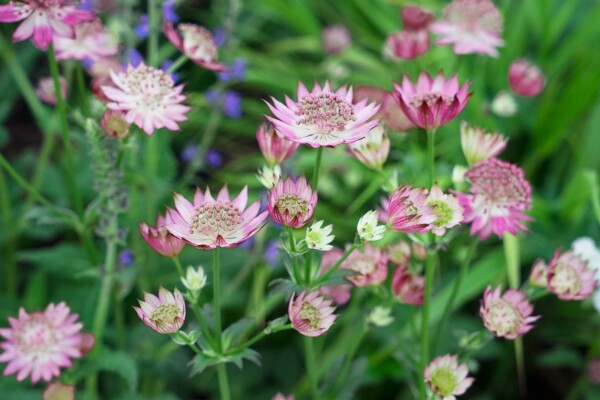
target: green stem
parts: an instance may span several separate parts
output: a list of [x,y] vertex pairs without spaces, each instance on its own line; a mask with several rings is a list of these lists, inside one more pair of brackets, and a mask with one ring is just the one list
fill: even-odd
[[180,277],[181,278],[185,278],[185,276],[184,271],[178,256],[174,256],[173,258],[172,256],[173,263],[175,264],[178,274]]
[[56,210],[58,208],[55,206],[42,195],[19,174],[6,159],[1,153],[0,156],[0,166],[4,168],[11,177],[24,189],[37,201],[41,204],[49,208]]
[[352,246],[348,248],[336,263],[324,274],[319,277],[314,284],[317,286],[321,283],[325,281],[338,270],[340,266],[346,259],[359,245],[356,241]]
[[[437,251],[433,250],[428,253],[426,264],[425,276],[424,301],[422,311],[421,342],[421,355],[420,359],[421,369],[421,373],[423,372],[429,360],[430,355],[429,352],[429,317],[432,298],[431,294],[433,285],[434,273],[437,255]],[[421,391],[422,398],[426,397],[426,391],[424,383],[419,379],[419,384]]]
[[156,0],[148,0],[148,10],[147,8],[148,16],[149,32],[147,46],[147,54],[148,64],[153,67],[156,67],[158,64],[158,40],[159,36],[158,23],[158,13],[157,4]]
[[435,130],[427,130],[427,167],[428,171],[429,187],[433,186],[435,182],[434,178],[435,146]]
[[221,396],[220,399],[223,400],[230,400],[231,398],[227,372],[226,365],[225,363],[221,363],[217,365],[217,369],[219,388]]
[[376,193],[380,189],[382,182],[384,178],[383,174],[379,174],[374,178],[372,179],[370,183],[350,205],[347,209],[346,212],[347,215],[354,215],[362,205],[368,201],[370,197]]
[[[221,248],[217,247],[213,251],[213,304],[215,320],[215,330],[217,337],[217,350],[222,353],[223,352],[222,329],[221,316],[220,291],[219,252]],[[217,367],[218,378],[221,397],[224,400],[229,400],[230,396],[226,365],[221,363]]]
[[290,256],[292,267],[293,277],[297,283],[300,283],[302,280],[298,266],[295,253],[296,249],[295,240],[293,232],[293,228],[285,226],[283,227],[287,231],[288,241],[291,253]]
[[[182,178],[183,184],[188,184],[194,180],[196,172],[202,168],[204,164],[204,156],[214,141],[219,123],[222,116],[220,107],[214,106],[212,110],[205,130],[198,148],[197,154],[187,167]],[[217,85],[216,91],[220,91],[220,89]]]
[[318,190],[318,185],[320,169],[323,151],[323,147],[318,147],[317,152],[315,160],[315,165],[312,178],[313,190]]
[[[17,294],[18,279],[17,268],[17,264],[14,256],[17,245],[18,236],[14,235],[6,241],[4,250],[5,268],[6,292],[11,297]],[[0,209],[2,217],[2,225],[4,226],[5,232],[11,232],[12,218],[11,203],[5,175],[2,169],[0,169]]]
[[211,334],[210,330],[202,314],[199,306],[197,302],[192,304],[194,312],[198,321],[200,328],[208,343],[214,350],[218,347],[215,344],[214,339]]
[[287,324],[273,329],[268,333],[264,330],[259,333],[253,337],[227,352],[231,354],[234,354],[247,348],[251,346],[267,335],[286,330],[293,328],[291,324]]
[[187,55],[186,54],[182,54],[179,58],[176,59],[166,71],[166,74],[170,74],[176,71],[189,59]]
[[309,337],[304,337],[303,336],[306,367],[310,385],[311,396],[313,400],[319,400],[318,389],[318,384],[317,367],[314,346],[314,339]]
[[82,114],[86,117],[90,116],[90,111],[89,98],[85,81],[83,66],[80,64],[76,66],[76,76],[77,84],[79,91],[79,98]]
[[339,373],[336,381],[333,387],[332,394],[332,398],[336,398],[339,394],[339,392],[342,388],[346,380],[350,367],[361,342],[367,332],[367,330],[363,328],[355,338],[345,358],[344,363]]

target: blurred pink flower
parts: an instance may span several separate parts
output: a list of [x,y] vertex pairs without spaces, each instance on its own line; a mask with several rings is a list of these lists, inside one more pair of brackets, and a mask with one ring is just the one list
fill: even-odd
[[185,246],[185,242],[172,235],[167,229],[166,226],[173,223],[173,222],[168,211],[165,216],[158,214],[155,229],[149,226],[144,222],[139,223],[139,229],[144,239],[155,251],[164,256],[170,257],[174,257],[178,256]]
[[310,337],[316,337],[326,333],[331,327],[335,321],[336,315],[334,314],[335,308],[331,306],[332,302],[320,296],[318,291],[308,292],[310,293],[303,292],[295,298],[293,294],[289,301],[288,314],[293,328],[303,335]]
[[549,263],[547,271],[547,288],[553,293],[563,300],[584,300],[591,296],[597,286],[597,282],[595,278],[596,272],[588,266],[588,262],[584,260],[572,250],[567,251],[561,254],[558,248]]
[[331,55],[340,53],[344,50],[348,48],[352,45],[352,39],[350,33],[346,27],[342,25],[335,25],[326,27],[322,31],[322,40],[323,46],[325,53]]
[[192,61],[203,68],[219,72],[228,71],[228,67],[217,62],[217,46],[212,34],[204,28],[198,25],[187,23],[179,24],[176,29],[171,22],[167,22],[163,30],[168,39],[172,42],[174,46],[187,56]]
[[405,266],[399,266],[394,272],[392,279],[392,290],[396,298],[403,304],[416,305],[423,305],[425,280],[423,276],[415,275]]
[[386,40],[386,45],[392,55],[401,59],[412,60],[424,54],[429,50],[430,42],[429,32],[425,29],[421,30],[409,30],[405,29],[389,34]]
[[543,260],[539,259],[533,263],[530,273],[529,280],[529,284],[533,286],[541,287],[546,288],[547,286],[547,282],[548,266]]
[[482,128],[473,126],[463,121],[460,126],[461,132],[461,143],[464,155],[470,165],[472,165],[482,160],[495,157],[503,151],[507,145],[508,139],[506,136],[496,133],[491,133]]
[[408,233],[424,233],[430,231],[433,223],[437,220],[437,216],[433,212],[433,208],[427,204],[427,190],[420,188],[413,189],[411,185],[405,185],[396,189],[389,198],[382,201],[382,210],[379,215],[380,221],[388,224],[392,230]]
[[75,36],[71,38],[67,37],[55,37],[54,42],[57,60],[65,60],[72,59],[81,61],[86,60],[96,61],[104,58],[116,56],[118,51],[118,46],[109,33],[108,34],[99,19],[88,22],[84,22],[74,27]]
[[523,96],[537,96],[543,90],[545,83],[545,78],[540,68],[524,59],[519,59],[513,62],[512,62],[509,68],[509,83],[512,90],[515,94]]
[[307,224],[312,217],[318,198],[317,192],[312,190],[305,177],[302,176],[295,181],[290,177],[283,179],[279,179],[269,193],[268,204],[268,211],[272,219],[278,223],[295,228],[300,228]]
[[352,143],[348,144],[348,149],[351,155],[367,167],[376,170],[380,170],[386,162],[390,149],[390,140],[382,126],[377,126],[367,133],[364,138]]
[[296,103],[286,96],[285,105],[272,97],[273,104],[266,103],[275,117],[265,116],[268,120],[272,122],[279,133],[288,140],[299,143],[308,145],[315,148],[323,146],[333,147],[337,145],[351,143],[363,138],[373,128],[379,124],[377,120],[368,121],[379,110],[379,105],[369,104],[364,100],[354,104],[352,88],[342,87],[335,92],[332,91],[329,82],[326,82],[323,88],[316,82],[310,94],[302,83],[298,84],[297,99]]
[[591,382],[597,385],[600,385],[600,357],[595,358],[595,359],[588,361],[587,366],[587,375]]
[[287,396],[281,393],[277,393],[271,400],[295,400],[295,397],[292,395]]
[[130,128],[130,124],[126,120],[126,114],[121,111],[117,111],[106,109],[102,116],[101,121],[101,126],[104,131],[110,136],[115,138],[122,139],[129,135]]
[[436,19],[433,14],[417,6],[404,6],[401,11],[401,19],[404,25],[405,29],[416,31],[423,30],[427,30],[432,22]]
[[404,267],[408,267],[409,262],[411,257],[411,246],[406,240],[400,240],[395,243],[387,246],[387,252],[389,261],[397,266]]
[[182,294],[176,288],[173,294],[161,286],[158,297],[152,294],[144,292],[144,301],[138,300],[139,307],[133,307],[139,317],[144,323],[155,331],[162,334],[169,334],[176,333],[181,327],[185,321],[186,311],[185,301]]
[[381,118],[382,122],[391,129],[397,131],[405,131],[415,127],[413,123],[408,119],[396,101],[393,94],[377,87],[367,86],[356,87],[354,94],[355,101],[367,99],[367,100],[381,105],[378,111],[373,118]]
[[[39,98],[44,102],[52,105],[56,105],[56,93],[53,78],[51,77],[46,77],[41,79],[40,79],[36,88],[36,93]],[[60,75],[59,79],[60,87],[63,101],[67,98],[68,92],[68,88],[66,79]]]
[[427,365],[424,371],[424,379],[430,389],[434,392],[443,400],[455,400],[456,396],[463,395],[472,384],[474,379],[468,376],[469,371],[467,364],[458,364],[458,355],[446,355],[437,357]]
[[71,385],[67,385],[60,382],[56,382],[49,383],[43,393],[42,400],[75,400],[75,386]]
[[[330,298],[339,306],[346,304],[350,299],[352,286],[349,284],[337,284],[333,285],[320,287],[319,291],[323,295]],[[344,252],[335,246],[333,249],[323,253],[320,266],[320,275],[324,274],[332,268],[342,256]]]
[[345,278],[358,287],[363,287],[373,285],[378,285],[384,282],[388,274],[388,254],[379,248],[377,248],[365,243],[363,252],[358,249],[353,250],[342,264],[340,268],[356,272],[355,274]]
[[526,297],[524,292],[514,289],[509,289],[502,295],[500,286],[493,290],[489,285],[485,291],[480,308],[480,315],[483,320],[485,327],[496,336],[510,339],[514,339],[525,334],[533,328],[532,324],[540,318],[539,316],[531,316],[533,311],[533,307]]
[[259,147],[264,157],[270,165],[279,165],[290,157],[295,152],[299,145],[299,144],[286,139],[280,136],[271,124],[261,124],[258,129],[256,134]]

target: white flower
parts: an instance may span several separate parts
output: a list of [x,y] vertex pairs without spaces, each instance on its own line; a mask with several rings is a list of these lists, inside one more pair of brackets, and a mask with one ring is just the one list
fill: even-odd
[[185,287],[192,292],[198,294],[203,287],[205,286],[207,279],[206,275],[202,266],[200,266],[196,269],[188,265],[186,272],[186,277],[180,279]]
[[384,225],[377,226],[378,222],[378,211],[372,210],[361,217],[358,223],[357,227],[357,231],[360,238],[363,242],[367,242],[376,241],[382,239],[386,230],[386,226]]
[[307,229],[305,241],[308,248],[323,251],[329,251],[334,247],[329,244],[333,241],[335,236],[331,234],[333,227],[334,226],[330,225],[322,227],[323,221],[319,221],[314,223]]
[[384,327],[390,325],[394,319],[391,315],[391,309],[387,307],[377,306],[372,311],[367,318],[367,322],[379,327]]
[[465,176],[466,170],[467,172],[467,167],[460,165],[455,165],[452,171],[452,178],[451,178],[453,183],[456,188],[459,188],[466,183]]
[[[596,279],[600,281],[600,249],[596,245],[593,239],[589,237],[581,237],[574,241],[572,245],[575,254],[582,258],[582,259],[588,263],[588,267],[596,271]],[[600,314],[600,288],[597,288],[593,298],[593,302],[596,309]]]
[[444,194],[440,187],[436,184],[434,184],[429,193],[426,204],[433,208],[433,214],[438,218],[433,222],[431,232],[438,236],[445,235],[446,229],[451,228],[459,224],[463,219],[463,207],[460,206],[456,197],[450,194]]
[[268,189],[271,189],[277,182],[281,176],[281,169],[279,165],[275,165],[274,167],[264,166],[263,167],[256,176],[260,183]]
[[496,115],[502,117],[509,117],[515,114],[517,110],[517,104],[514,96],[509,93],[505,91],[500,91],[494,98],[492,102],[490,107],[492,112]]

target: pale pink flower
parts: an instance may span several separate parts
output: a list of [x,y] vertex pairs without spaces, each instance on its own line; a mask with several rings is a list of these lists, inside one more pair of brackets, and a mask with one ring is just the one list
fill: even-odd
[[73,2],[64,0],[25,0],[24,2],[18,1],[9,3],[5,5],[0,5],[0,22],[14,22],[24,20],[15,31],[12,37],[13,41],[17,42],[25,40],[32,36],[34,44],[42,50],[46,50],[54,38],[59,37],[74,37],[74,29],[73,27],[83,22],[95,19],[94,14],[89,11],[80,9]]
[[295,400],[295,397],[292,395],[287,396],[279,392],[274,396],[273,396],[272,400]]
[[484,294],[480,308],[480,315],[483,320],[485,327],[496,336],[508,339],[514,339],[525,334],[533,328],[532,324],[540,318],[539,316],[532,316],[533,307],[526,297],[524,292],[516,289],[509,289],[502,295],[500,286],[493,290],[489,285]]
[[170,257],[174,257],[178,256],[185,246],[187,244],[182,240],[170,234],[166,227],[173,222],[170,215],[171,213],[167,212],[165,216],[158,214],[155,228],[149,226],[144,222],[139,223],[139,229],[144,239],[155,251],[164,256]]
[[513,62],[512,62],[509,68],[509,83],[511,88],[514,93],[523,96],[537,96],[543,90],[545,83],[545,78],[540,68],[524,59],[519,59]]
[[300,143],[295,143],[280,136],[271,124],[261,124],[258,129],[256,134],[259,147],[264,157],[270,165],[278,165],[291,157],[298,147]]
[[429,50],[430,44],[430,36],[428,30],[409,30],[405,29],[389,34],[386,40],[386,44],[387,48],[393,56],[401,59],[412,60],[424,54]]
[[347,258],[341,263],[341,268],[355,272],[356,273],[345,278],[358,287],[363,287],[373,285],[378,285],[384,282],[388,274],[388,254],[379,248],[377,248],[365,243],[363,252],[358,249],[353,250]]
[[430,231],[433,223],[437,220],[437,216],[433,213],[433,208],[427,204],[427,190],[420,188],[414,188],[410,185],[405,185],[398,188],[393,192],[389,199],[382,200],[382,208],[379,215],[380,221],[388,224],[392,230],[408,233],[424,233]]
[[441,35],[436,44],[443,45],[452,45],[455,54],[459,55],[468,54],[485,54],[495,57],[499,54],[497,48],[504,45],[501,35],[503,27],[503,17],[491,0],[453,0],[444,11],[444,18],[432,24],[430,28],[432,32]]
[[216,247],[234,247],[251,237],[262,228],[268,215],[267,211],[260,213],[260,200],[255,201],[247,209],[248,195],[247,187],[243,188],[239,195],[232,201],[225,185],[220,191],[216,199],[212,197],[209,189],[204,193],[198,188],[191,203],[180,194],[175,192],[174,199],[176,210],[169,210],[169,215],[174,223],[166,225],[167,230],[172,234],[188,243],[201,249],[212,249]]
[[208,30],[198,25],[187,23],[179,24],[176,29],[171,22],[167,22],[163,30],[168,39],[172,42],[174,46],[187,56],[192,61],[203,68],[214,71],[220,72],[228,70],[228,67],[217,62],[218,54],[218,50],[212,34]]
[[82,323],[76,322],[79,314],[71,314],[70,309],[65,303],[56,304],[50,303],[44,311],[37,311],[30,314],[20,307],[18,318],[8,317],[10,327],[0,329],[0,335],[6,340],[0,344],[3,352],[0,356],[0,362],[8,364],[4,370],[5,377],[17,373],[17,380],[21,381],[31,375],[31,383],[37,383],[40,379],[48,382],[59,376],[61,368],[68,368],[72,366],[72,359],[82,357],[80,348]]
[[484,129],[470,125],[463,121],[460,126],[461,134],[461,143],[463,152],[470,165],[472,165],[482,160],[495,157],[505,149],[508,141],[507,137],[498,133],[491,133]]
[[104,58],[116,56],[118,51],[118,47],[116,43],[109,33],[108,34],[99,19],[79,24],[75,28],[75,34],[73,38],[65,37],[55,37],[54,42],[57,60],[65,60],[72,59],[81,61],[86,60],[96,61]]
[[101,120],[101,126],[105,133],[110,136],[115,138],[122,139],[129,135],[130,128],[130,124],[126,121],[124,112],[107,109],[103,114]]
[[393,94],[377,87],[367,86],[356,87],[354,91],[354,100],[356,101],[367,100],[381,105],[378,111],[373,118],[376,119],[380,118],[383,123],[393,130],[398,131],[405,131],[415,127],[413,123],[408,119],[396,101]]
[[597,385],[600,385],[600,357],[595,358],[595,359],[588,361],[587,366],[587,375],[591,382]]
[[[44,102],[48,104],[55,105],[57,101],[55,88],[54,81],[52,77],[46,77],[41,79],[40,79],[36,88],[36,95]],[[68,87],[66,79],[60,75],[59,79],[60,89],[63,101],[67,98],[68,92]]]
[[185,321],[186,309],[185,301],[183,295],[176,288],[172,294],[171,292],[161,286],[158,297],[152,294],[144,292],[144,301],[138,300],[139,307],[133,307],[140,319],[149,327],[155,331],[162,334],[169,334],[176,333],[181,327]]
[[427,365],[424,371],[424,380],[432,391],[442,400],[455,400],[456,396],[463,395],[472,384],[474,379],[468,376],[469,371],[467,364],[459,364],[457,355],[452,355],[448,354],[446,355],[437,357]]
[[463,223],[471,223],[471,235],[478,234],[480,240],[485,240],[494,232],[500,239],[505,232],[515,235],[528,228],[521,222],[532,220],[522,212],[531,209],[531,188],[524,176],[523,170],[515,165],[495,158],[491,158],[479,162],[467,170],[465,176],[471,185],[469,194],[457,193],[459,204],[464,207],[464,218]]
[[403,267],[408,267],[409,262],[411,257],[411,246],[406,240],[400,240],[395,243],[387,246],[387,251],[388,257],[390,262],[398,266]]
[[463,219],[463,208],[458,204],[458,200],[453,194],[444,194],[441,188],[436,184],[434,184],[427,197],[426,204],[432,207],[433,213],[437,218],[433,223],[431,228],[431,232],[438,236],[444,235],[447,229],[451,228],[459,224]]
[[422,305],[424,297],[425,277],[413,274],[406,266],[399,266],[394,272],[392,279],[392,290],[396,298],[403,304],[416,305]]
[[433,14],[417,6],[404,6],[401,11],[401,19],[404,25],[405,29],[417,31],[420,30],[428,29],[430,25],[435,19]]
[[376,170],[380,170],[386,162],[390,149],[390,140],[383,127],[381,126],[377,126],[370,131],[364,138],[347,145],[350,153],[360,162],[367,167]]
[[584,260],[572,250],[567,251],[561,254],[559,248],[555,253],[548,266],[547,275],[547,288],[563,300],[584,300],[591,296],[597,285],[595,277],[596,272],[588,266],[588,262]]
[[529,284],[533,286],[541,287],[546,288],[547,286],[547,282],[548,266],[543,260],[539,259],[534,262],[532,266],[529,278]]
[[317,203],[318,197],[317,192],[312,190],[305,177],[303,176],[294,181],[291,177],[278,180],[274,187],[270,190],[268,200],[268,211],[272,219],[278,223],[295,228],[300,228],[307,224],[312,217]]
[[53,382],[48,384],[46,388],[43,393],[42,400],[75,400],[75,386],[71,385],[67,385],[60,382]]
[[342,87],[335,92],[332,91],[329,82],[326,82],[323,88],[316,82],[311,93],[302,83],[298,83],[297,101],[295,102],[286,96],[284,104],[272,98],[273,104],[266,103],[275,117],[265,117],[274,124],[278,132],[285,138],[294,142],[308,145],[315,148],[323,146],[333,147],[337,145],[351,143],[364,138],[367,133],[378,124],[378,120],[369,120],[378,111],[379,106],[372,103],[367,105],[366,99],[355,104],[353,102],[353,90]]
[[326,333],[331,327],[335,321],[336,315],[334,314],[335,308],[331,306],[332,302],[319,295],[317,290],[312,292],[303,292],[295,298],[293,294],[289,301],[288,312],[289,318],[294,329],[305,336],[312,337],[316,337]]
[[[350,299],[352,286],[348,284],[334,284],[336,285],[323,286],[319,288],[320,293],[325,296],[330,298],[339,306],[346,304]],[[324,274],[332,268],[340,259],[344,252],[335,246],[333,249],[323,253],[320,266],[320,275]]]
[[331,55],[340,53],[352,45],[352,39],[350,33],[346,27],[342,25],[334,25],[323,28],[321,37],[323,46],[325,53]]
[[82,332],[80,336],[81,341],[80,342],[79,348],[81,352],[82,356],[83,356],[90,352],[93,348],[96,342],[94,335],[88,332]]
[[446,124],[455,118],[465,107],[471,95],[469,91],[470,83],[468,82],[461,86],[455,74],[447,81],[441,71],[433,80],[427,72],[421,72],[415,85],[408,76],[404,76],[401,85],[394,83],[394,94],[397,101],[409,120],[415,125],[426,130],[434,130]]
[[104,93],[112,102],[107,104],[109,109],[126,112],[126,122],[134,124],[143,130],[147,135],[152,135],[156,129],[165,127],[172,131],[179,131],[178,122],[187,120],[185,114],[191,108],[180,103],[186,98],[181,93],[184,85],[175,86],[171,76],[163,71],[140,63],[137,67],[129,65],[126,71],[110,71],[112,81],[115,86],[102,86]]

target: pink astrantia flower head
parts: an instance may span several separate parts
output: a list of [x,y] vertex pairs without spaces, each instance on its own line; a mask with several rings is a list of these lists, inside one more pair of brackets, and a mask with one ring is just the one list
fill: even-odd
[[[46,77],[41,79],[40,79],[36,88],[36,95],[44,102],[48,104],[55,105],[57,101],[56,98],[56,94],[53,77]],[[68,92],[68,85],[66,79],[61,76],[59,78],[60,90],[62,97],[62,99],[66,99]]]
[[268,206],[268,211],[272,219],[276,222],[294,228],[300,228],[307,224],[312,217],[317,203],[318,197],[317,192],[312,190],[305,177],[302,176],[295,181],[290,177],[283,179],[279,179],[273,188],[269,191]]
[[110,71],[112,81],[115,86],[102,86],[104,93],[111,101],[107,106],[111,109],[126,112],[126,119],[128,123],[132,123],[144,130],[146,134],[151,135],[158,129],[165,127],[172,131],[179,131],[178,122],[187,120],[185,113],[191,108],[180,103],[186,98],[181,93],[184,85],[175,86],[171,76],[163,71],[141,63],[136,67],[129,65],[126,71]]
[[469,194],[457,193],[460,205],[464,207],[464,218],[463,223],[471,223],[471,235],[478,234],[480,240],[485,240],[494,232],[500,239],[506,231],[516,236],[521,230],[527,231],[527,227],[521,222],[532,220],[522,212],[531,209],[531,188],[524,176],[523,170],[515,165],[495,158],[491,158],[479,162],[467,170],[465,176],[471,185]]
[[539,67],[531,63],[524,59],[519,59],[513,62],[512,62],[509,68],[509,83],[512,90],[515,94],[523,96],[537,96],[543,90],[545,83],[544,75]]
[[155,251],[164,256],[171,257],[176,257],[182,251],[186,244],[184,241],[174,236],[167,230],[166,226],[173,223],[169,211],[165,216],[158,214],[155,228],[149,226],[144,222],[139,223],[139,229],[144,239]]
[[524,292],[514,289],[509,289],[502,295],[500,286],[493,290],[488,286],[485,292],[480,308],[480,315],[483,320],[485,327],[496,336],[508,339],[514,339],[525,334],[533,328],[533,324],[540,316],[532,316],[533,308],[531,304],[526,298]]
[[463,208],[458,204],[458,200],[453,194],[444,194],[441,188],[436,184],[434,184],[427,197],[426,204],[433,208],[433,214],[438,218],[432,223],[431,232],[438,236],[444,235],[447,229],[451,228],[459,224],[463,219]]
[[279,165],[290,157],[295,152],[299,145],[299,144],[286,139],[280,136],[271,124],[261,124],[258,129],[256,134],[259,147],[264,157],[270,165]]
[[350,33],[346,27],[342,25],[334,25],[326,27],[322,30],[322,42],[325,53],[331,55],[340,53],[352,45],[352,39]]
[[122,139],[129,135],[130,128],[130,124],[126,121],[124,112],[107,109],[103,114],[101,120],[101,126],[105,133],[110,136],[118,139]]
[[429,50],[430,44],[430,36],[428,30],[409,30],[405,29],[389,34],[386,40],[386,46],[390,53],[392,55],[397,58],[408,60],[414,59],[424,54]]
[[447,81],[441,71],[433,80],[427,72],[421,72],[415,85],[405,74],[401,85],[394,83],[394,93],[396,100],[410,121],[415,125],[426,130],[436,129],[446,124],[455,118],[465,107],[471,95],[469,92],[470,82],[460,86],[456,74]]
[[472,165],[482,160],[495,157],[503,151],[507,145],[508,139],[506,136],[496,133],[491,133],[482,128],[475,127],[463,121],[460,126],[461,132],[461,143],[463,152],[470,165]]
[[333,92],[328,81],[323,87],[316,83],[310,93],[302,83],[298,83],[297,101],[295,102],[286,96],[284,104],[272,98],[273,104],[266,103],[275,117],[265,117],[274,124],[278,132],[284,137],[289,140],[316,148],[323,146],[333,147],[340,144],[352,143],[365,137],[366,133],[379,124],[377,120],[370,120],[378,110],[379,106],[364,100],[354,104],[352,88],[348,89],[344,86]]
[[331,328],[337,316],[334,314],[335,308],[331,306],[332,302],[319,295],[318,291],[312,292],[303,292],[296,297],[292,296],[289,301],[288,312],[289,318],[294,329],[305,336],[312,337],[316,337],[326,333]]
[[383,127],[382,126],[378,126],[367,133],[366,137],[348,145],[348,149],[351,154],[366,167],[376,170],[380,170],[386,161],[390,150],[390,140]]
[[407,267],[409,263],[411,256],[411,247],[410,243],[404,240],[400,240],[395,243],[387,246],[387,251],[388,257],[390,262],[398,266]]
[[547,275],[547,288],[563,300],[583,300],[591,296],[597,286],[597,282],[595,278],[595,271],[589,268],[587,261],[584,260],[572,250],[567,251],[561,254],[559,249],[555,253],[548,266]]
[[433,207],[427,204],[427,190],[419,188],[413,189],[411,185],[397,187],[388,200],[382,201],[382,209],[379,215],[381,221],[388,224],[392,230],[408,233],[424,233],[430,231],[433,223],[437,220],[437,216],[433,213]]
[[444,11],[444,18],[432,24],[430,28],[432,32],[441,35],[436,44],[443,45],[452,45],[455,54],[459,55],[470,54],[485,54],[495,57],[499,54],[497,48],[504,45],[501,35],[503,27],[503,17],[491,0],[453,0]]
[[529,284],[533,286],[541,287],[546,288],[547,286],[547,282],[548,266],[543,260],[539,259],[534,262],[532,266],[529,278]]
[[80,349],[82,324],[77,322],[78,314],[71,314],[70,309],[65,303],[49,304],[44,311],[37,311],[29,314],[21,307],[18,318],[9,317],[9,328],[0,328],[0,334],[5,340],[0,345],[3,351],[0,355],[0,362],[7,363],[4,373],[5,377],[17,373],[17,380],[21,381],[30,376],[33,384],[41,380],[48,382],[60,375],[60,369],[72,366],[72,359],[82,357]]
[[355,274],[347,277],[348,280],[358,287],[363,287],[371,285],[378,285],[384,282],[388,274],[388,254],[379,248],[377,248],[365,243],[363,252],[358,249],[353,250],[342,264],[340,268],[356,272]]
[[32,36],[34,44],[42,50],[46,50],[54,38],[59,37],[66,37],[70,38],[74,37],[74,26],[86,21],[92,21],[95,17],[93,13],[89,11],[80,9],[72,1],[60,0],[26,0],[23,2],[18,1],[9,3],[5,5],[0,5],[0,22],[14,22],[24,20],[15,31],[12,37],[13,41],[17,42],[25,40]]
[[367,100],[381,105],[378,111],[373,118],[380,118],[383,123],[392,130],[399,131],[405,131],[409,129],[414,128],[414,124],[408,119],[396,101],[393,94],[377,87],[367,86],[356,87],[354,91],[354,100],[356,101]]
[[433,14],[417,6],[404,6],[401,11],[401,19],[403,23],[405,29],[415,31],[428,29],[430,25],[435,19]]
[[595,358],[595,359],[588,361],[587,366],[587,375],[591,382],[597,385],[600,385],[600,357]]
[[[346,304],[350,299],[352,286],[348,284],[336,284],[334,285],[324,286],[319,289],[321,294],[332,299],[334,303],[340,306]],[[343,251],[335,246],[334,248],[326,252],[324,252],[321,260],[320,271],[320,275],[324,274],[332,268],[343,255]]]
[[457,355],[452,355],[448,354],[446,355],[437,357],[430,363],[426,367],[424,371],[424,380],[432,391],[442,400],[455,400],[456,396],[463,395],[472,384],[474,379],[468,376],[469,371],[466,364],[459,364]]
[[396,298],[403,304],[416,305],[423,305],[425,281],[424,276],[414,275],[406,266],[399,266],[395,271],[392,278],[392,290]]
[[260,199],[253,203],[247,208],[248,196],[247,186],[243,188],[239,195],[232,201],[225,185],[220,191],[216,199],[212,197],[209,188],[203,193],[198,187],[194,196],[192,203],[176,192],[174,196],[176,210],[168,210],[173,224],[166,225],[167,230],[175,236],[200,249],[212,249],[216,247],[234,247],[251,237],[262,228],[268,215],[267,211],[260,213]]
[[184,298],[177,288],[173,293],[162,287],[159,290],[158,297],[152,294],[144,292],[144,301],[138,300],[139,307],[133,307],[139,317],[144,323],[155,331],[162,334],[169,334],[176,333],[181,327],[185,321],[186,311],[186,307]]
[[282,393],[278,393],[270,400],[295,400],[295,397],[292,395],[287,396]]
[[98,19],[80,24],[75,27],[75,34],[73,38],[63,37],[55,37],[54,42],[57,60],[65,60],[72,59],[81,61],[86,60],[96,61],[108,57],[116,56],[118,51],[118,46],[99,20]]
[[211,33],[204,28],[198,25],[187,23],[179,24],[176,29],[171,22],[167,22],[163,30],[168,39],[172,42],[174,46],[187,56],[192,61],[203,68],[214,71],[221,72],[228,70],[228,67],[217,62],[217,46]]

